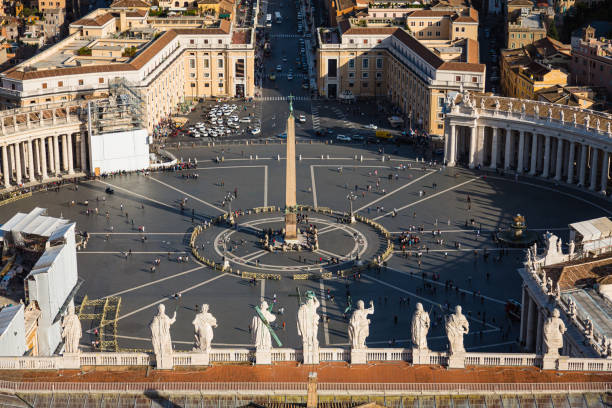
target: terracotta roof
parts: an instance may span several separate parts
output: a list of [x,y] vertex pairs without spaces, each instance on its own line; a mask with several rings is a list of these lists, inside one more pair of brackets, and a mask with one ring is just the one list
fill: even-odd
[[479,64],[479,45],[478,41],[471,39],[466,39],[466,62],[470,63],[471,64]]
[[441,70],[455,71],[474,72],[485,72],[485,65],[483,64],[470,63],[454,62],[445,62],[438,68]]
[[219,2],[219,0],[198,0],[197,3],[198,4],[218,4]]
[[134,71],[141,68],[162,49],[178,35],[187,35],[228,34],[231,26],[229,21],[223,20],[219,28],[197,29],[174,29],[165,32],[132,60],[128,63],[115,63],[100,65],[92,65],[77,67],[64,67],[60,68],[36,71],[23,71],[12,68],[3,73],[7,78],[21,80],[26,80],[58,76],[84,74],[93,73],[102,73],[128,71]]
[[232,44],[248,44],[250,40],[250,30],[245,30],[247,31],[237,31],[233,32],[232,37]]
[[456,12],[451,10],[416,10],[408,15],[408,18],[431,17],[438,17],[451,16],[456,14]]
[[544,268],[547,277],[550,277],[555,285],[558,281],[561,291],[571,289],[577,286],[591,286],[603,278],[610,276],[612,273],[612,253],[605,258],[588,261],[581,260],[568,262]]
[[112,3],[110,7],[113,8],[146,8],[150,7],[149,3],[146,2],[142,0],[116,0],[116,1]]
[[443,65],[444,61],[440,58],[411,35],[405,31],[401,29],[397,28],[394,34],[396,38],[401,41],[405,44],[415,52],[429,64],[436,69]]
[[346,35],[393,35],[398,28],[392,27],[352,27],[343,33]]
[[457,369],[449,370],[443,367],[432,365],[414,366],[405,362],[390,362],[352,366],[346,363],[338,363],[324,362],[315,367],[296,363],[275,363],[270,366],[232,365],[215,365],[201,369],[195,367],[179,368],[172,370],[150,370],[146,367],[101,367],[97,369],[40,371],[32,370],[0,370],[0,380],[27,382],[68,382],[72,383],[103,382],[111,383],[116,382],[128,383],[141,382],[151,383],[162,382],[291,382],[306,382],[309,372],[316,371],[319,383],[432,383],[455,384],[532,383],[567,383],[606,382],[612,381],[612,372],[588,372],[541,370],[535,367],[488,367],[470,366],[465,369]]
[[106,13],[98,16],[94,18],[85,18],[78,20],[70,24],[76,26],[93,26],[100,27],[106,24],[115,18],[110,13]]
[[144,10],[138,9],[137,10],[133,10],[129,11],[126,12],[126,17],[129,18],[142,18],[146,16],[148,12],[148,10]]
[[508,6],[533,6],[533,1],[531,0],[512,0],[508,2]]

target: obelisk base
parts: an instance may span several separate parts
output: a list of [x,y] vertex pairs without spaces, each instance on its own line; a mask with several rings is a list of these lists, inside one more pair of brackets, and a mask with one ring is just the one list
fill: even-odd
[[285,214],[285,240],[293,240],[297,239],[297,221],[296,214],[294,213],[289,213]]

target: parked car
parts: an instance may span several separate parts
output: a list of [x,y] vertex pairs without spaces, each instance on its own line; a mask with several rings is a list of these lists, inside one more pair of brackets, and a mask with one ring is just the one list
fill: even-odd
[[251,129],[251,134],[253,135],[257,135],[261,133],[261,129],[258,127]]
[[251,122],[251,118],[247,116],[245,117],[241,117],[239,121],[242,123],[249,123]]
[[359,134],[355,134],[351,136],[351,139],[357,141],[362,141],[364,140],[364,136]]
[[372,123],[368,125],[367,124],[366,128],[374,130],[378,129],[378,126]]
[[340,134],[336,136],[336,140],[346,142],[350,142],[351,140],[351,138],[350,137],[345,135]]
[[306,121],[306,116],[304,114],[300,114],[298,117],[298,121],[301,123],[305,123]]
[[287,134],[285,133],[280,133],[282,134],[278,134],[277,137],[281,139],[285,139],[287,138]]

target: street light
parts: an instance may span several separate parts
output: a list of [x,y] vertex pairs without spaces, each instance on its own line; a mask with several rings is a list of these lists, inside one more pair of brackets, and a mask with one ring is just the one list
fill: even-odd
[[353,212],[353,201],[355,201],[358,197],[352,192],[350,192],[346,197],[349,202],[350,206],[350,210],[349,215],[350,219],[349,223],[353,223],[355,222],[355,218]]

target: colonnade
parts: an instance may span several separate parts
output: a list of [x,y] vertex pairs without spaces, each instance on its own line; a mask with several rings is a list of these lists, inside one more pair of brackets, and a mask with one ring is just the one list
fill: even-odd
[[70,175],[75,174],[75,170],[85,172],[87,168],[86,137],[85,133],[72,133],[49,136],[33,137],[26,140],[14,142],[6,142],[0,146],[0,157],[2,177],[2,188],[18,187],[27,183],[43,182],[51,178],[58,177],[65,174]]
[[483,125],[464,126],[451,123],[448,130],[445,155],[448,166],[453,166],[460,162],[466,164],[471,168],[486,167],[546,178],[551,178],[558,182],[562,181],[584,187],[592,191],[600,191],[606,193],[609,178],[610,156],[607,146],[599,146],[557,133],[549,133],[544,130],[534,130],[516,129]]

